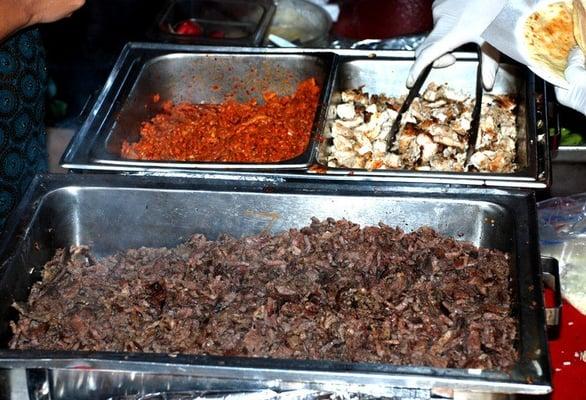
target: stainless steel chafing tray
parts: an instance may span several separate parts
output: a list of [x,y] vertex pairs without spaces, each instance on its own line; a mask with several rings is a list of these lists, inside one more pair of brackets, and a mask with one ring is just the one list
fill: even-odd
[[[512,174],[494,173],[483,173],[421,172],[401,170],[381,170],[369,171],[364,169],[328,168],[327,173],[342,174],[346,175],[351,172],[356,175],[406,176],[430,176],[437,175],[447,177],[464,175],[469,179],[504,180],[524,182],[534,181],[539,174],[539,158],[545,154],[540,154],[535,138],[536,124],[535,112],[531,107],[534,102],[535,83],[532,75],[523,68],[512,65],[504,65],[498,71],[494,88],[489,93],[495,95],[512,95],[518,103],[516,123],[518,135],[517,142],[517,152],[518,172]],[[374,59],[351,57],[341,57],[338,64],[337,75],[333,85],[330,107],[334,107],[341,102],[340,93],[345,90],[361,88],[371,94],[383,94],[393,97],[406,96],[409,89],[404,84],[412,63],[409,59]],[[472,96],[476,91],[477,68],[478,61],[474,59],[462,59],[451,67],[439,69],[433,69],[422,87],[422,92],[430,83],[447,84],[452,88]],[[327,124],[334,122],[330,117],[336,113],[333,109],[328,114]],[[327,140],[320,147],[328,146]],[[547,149],[542,148],[542,153]]]
[[557,153],[553,160],[553,163],[586,163],[586,146],[581,145],[579,146],[561,146],[557,149]]
[[[124,67],[119,88],[107,94],[98,110],[93,109],[100,117],[91,120],[91,125],[84,124],[82,138],[89,139],[92,144],[85,140],[76,148],[94,163],[123,170],[133,166],[194,168],[203,169],[270,169],[274,170],[303,168],[309,166],[314,150],[313,142],[309,142],[306,151],[296,158],[273,164],[193,162],[147,161],[124,160],[119,153],[124,141],[134,142],[138,140],[141,123],[161,111],[164,100],[171,100],[176,104],[181,102],[202,103],[220,103],[229,97],[239,101],[262,100],[263,92],[272,91],[282,95],[292,95],[300,82],[311,77],[315,78],[320,87],[326,86],[333,58],[332,54],[282,54],[170,53],[155,51],[142,56],[140,60],[130,57]],[[316,113],[314,130],[320,130],[321,118]],[[325,91],[323,91],[321,102],[325,102]],[[155,95],[162,100],[155,100]]]
[[[169,0],[157,18],[156,23],[148,33],[149,37],[156,41],[191,44],[230,45],[242,45],[257,46],[262,43],[268,30],[276,8],[273,0]],[[187,20],[195,22],[202,28],[203,32],[199,35],[181,35],[174,30],[180,22]]]
[[[9,223],[0,246],[0,259],[4,260],[0,268],[0,368],[11,368],[10,376],[26,369],[29,378],[43,376],[50,388],[62,388],[53,398],[67,398],[68,390],[75,390],[71,378],[77,379],[90,399],[106,388],[112,392],[108,395],[134,393],[157,384],[182,391],[190,381],[208,388],[233,385],[243,388],[268,388],[282,390],[305,388],[320,389],[353,388],[363,392],[374,391],[380,395],[392,393],[397,388],[422,390],[428,393],[445,390],[511,393],[544,394],[551,390],[542,293],[542,270],[540,265],[534,197],[530,192],[415,185],[391,186],[379,183],[354,185],[332,183],[326,189],[322,184],[273,181],[255,182],[239,179],[225,180],[218,176],[213,179],[75,174],[37,177]],[[364,225],[382,222],[409,230],[429,225],[443,234],[512,253],[511,280],[514,293],[514,315],[518,318],[519,338],[518,343],[519,361],[511,372],[485,371],[335,362],[190,356],[184,355],[31,351],[14,351],[6,348],[10,335],[9,321],[17,317],[11,303],[26,300],[32,284],[39,279],[41,269],[59,247],[89,243],[97,256],[105,256],[124,249],[143,246],[174,246],[194,233],[202,233],[213,239],[223,232],[238,236],[258,233],[264,230],[275,232],[306,225],[312,216],[346,218]],[[91,378],[92,385],[81,385]]]
[[[549,186],[550,164],[547,137],[537,116],[545,114],[536,101],[534,74],[517,66],[503,65],[497,77],[496,92],[517,94],[520,101],[518,122],[520,131],[518,154],[521,169],[513,174],[450,173],[405,171],[367,171],[332,169],[314,168],[317,164],[317,147],[326,122],[327,107],[332,101],[332,90],[367,84],[368,89],[385,91],[387,95],[397,95],[406,90],[404,86],[407,71],[413,60],[413,52],[405,51],[326,50],[322,49],[217,48],[202,46],[189,46],[131,43],[124,49],[107,82],[84,123],[70,144],[62,159],[62,167],[74,170],[112,171],[120,173],[198,172],[209,171],[230,173],[236,169],[242,176],[291,178],[311,180],[385,181],[455,183],[509,187],[542,188]],[[257,93],[267,88],[282,94],[292,93],[296,84],[308,76],[315,76],[322,87],[321,104],[317,113],[310,142],[305,153],[296,159],[276,164],[252,164],[160,162],[125,160],[120,157],[120,145],[123,140],[136,139],[140,122],[154,114],[159,109],[152,103],[152,94],[159,93],[163,99],[195,101],[221,101],[224,95],[233,90],[234,79],[256,89]],[[466,90],[475,84],[476,54],[457,53],[458,61],[453,67],[434,71],[429,79],[448,83],[452,86]],[[251,95],[242,87],[235,92],[240,100],[249,99]],[[216,92],[210,89],[215,83],[222,89]],[[291,74],[293,78],[284,83],[281,79]],[[251,73],[252,66],[258,69]]]
[[555,157],[552,161],[552,174],[555,178],[552,183],[550,190],[551,196],[566,196],[586,192],[586,180],[582,179],[586,172],[586,146],[560,146]]

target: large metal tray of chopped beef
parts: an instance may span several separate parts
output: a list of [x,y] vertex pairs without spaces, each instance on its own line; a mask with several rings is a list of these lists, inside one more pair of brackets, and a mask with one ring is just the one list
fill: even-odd
[[[261,175],[270,178],[340,181],[382,181],[456,183],[508,187],[543,188],[550,184],[550,159],[545,120],[546,105],[537,101],[538,88],[533,74],[522,66],[503,64],[498,73],[495,87],[489,95],[506,96],[515,104],[511,114],[514,135],[511,161],[513,168],[477,170],[470,162],[464,171],[426,170],[417,165],[412,169],[373,169],[371,164],[359,168],[333,164],[323,157],[323,149],[331,146],[331,117],[340,101],[340,91],[361,88],[372,95],[385,95],[400,99],[406,92],[405,82],[408,70],[413,61],[414,52],[317,49],[230,48],[131,43],[124,49],[107,82],[80,130],[72,140],[61,161],[63,167],[75,170],[93,170],[145,174],[165,172],[205,173],[210,170],[229,174],[237,171],[241,176],[255,178]],[[243,103],[252,100],[261,101],[263,91],[271,91],[280,96],[291,96],[300,83],[313,77],[320,89],[318,104],[307,144],[301,144],[305,150],[297,157],[266,162],[202,162],[188,157],[176,158],[170,153],[152,158],[134,157],[133,152],[146,126],[151,126],[165,106],[167,100],[177,103],[223,103],[228,97]],[[432,71],[427,83],[445,84],[454,91],[470,94],[475,91],[477,58],[475,54],[457,52],[458,60],[454,66]],[[476,161],[491,162],[495,155],[494,148],[485,148],[474,157]],[[162,145],[153,133],[150,138],[150,144]],[[262,126],[263,121],[254,119],[248,126]],[[437,152],[442,151],[444,144],[439,143]],[[376,149],[383,142],[370,144]]]
[[[533,194],[526,192],[486,189],[448,188],[384,184],[336,185],[326,189],[320,184],[269,181],[252,183],[241,180],[153,177],[86,174],[38,177],[8,227],[0,250],[3,261],[0,279],[0,329],[1,335],[0,366],[67,369],[81,366],[97,370],[141,371],[254,381],[262,387],[326,387],[338,384],[376,385],[380,388],[405,387],[439,390],[448,388],[500,393],[547,393],[551,388],[544,323],[541,274]],[[471,245],[490,249],[510,254],[510,268],[496,268],[487,281],[479,275],[479,287],[492,281],[510,284],[511,314],[517,332],[514,339],[500,343],[518,354],[498,357],[504,364],[494,366],[497,345],[488,338],[507,321],[500,319],[497,327],[490,324],[501,305],[497,300],[492,310],[485,310],[481,319],[488,321],[480,343],[470,331],[469,344],[480,344],[478,360],[427,359],[428,354],[417,353],[416,337],[406,338],[414,346],[403,359],[382,349],[361,356],[346,354],[332,360],[322,359],[318,350],[307,360],[289,351],[312,339],[292,335],[286,339],[284,348],[267,353],[270,357],[248,357],[242,352],[204,351],[208,356],[172,352],[140,351],[145,342],[128,343],[123,352],[38,350],[30,341],[25,350],[11,350],[7,345],[12,338],[10,322],[18,319],[18,310],[25,304],[33,284],[45,273],[45,280],[61,279],[64,270],[42,269],[59,249],[71,249],[62,254],[66,262],[92,265],[95,260],[140,247],[173,247],[188,241],[205,253],[223,254],[242,237],[264,233],[278,236],[276,240],[261,236],[248,240],[262,245],[267,240],[290,241],[289,254],[305,254],[312,233],[324,239],[337,230],[366,242],[374,231],[358,231],[346,221],[338,225],[326,219],[345,219],[364,226],[388,225],[388,235],[400,235],[395,226],[407,232],[417,231],[431,242],[437,239],[428,227],[449,238],[469,242],[470,257],[478,257]],[[167,282],[154,280],[143,286],[154,275],[137,271],[136,279],[129,279],[111,294],[105,286],[103,296],[123,296],[127,293],[146,293],[155,308],[164,307]],[[267,282],[284,314],[311,324],[311,315],[322,311],[310,307],[299,315],[294,287],[307,285],[286,274],[284,282]],[[361,288],[347,287],[335,278],[340,287],[340,301],[346,308],[370,299],[361,295]],[[446,302],[433,314],[441,327],[459,313],[456,303]],[[446,250],[439,251],[430,258],[413,263],[422,278],[437,266],[433,257],[445,257]],[[222,282],[214,278],[199,288],[197,280],[190,280],[191,289],[213,297]],[[89,309],[74,318],[73,329],[92,329]],[[223,244],[229,247],[209,248],[202,236],[214,241],[226,233],[235,238]],[[74,302],[81,286],[58,292]],[[246,264],[226,258],[224,267],[246,270]],[[253,355],[261,337],[253,335],[245,340]],[[390,290],[405,283],[399,275],[387,281]],[[181,262],[187,248],[179,246],[173,255],[175,262]],[[308,230],[288,231],[309,225],[314,217],[323,222]],[[402,299],[396,306],[414,312],[409,299]],[[277,256],[264,261],[277,269],[283,267]],[[225,349],[234,338],[228,333],[217,347]],[[368,258],[368,252],[352,248],[358,259]],[[437,345],[458,345],[447,335]],[[422,240],[405,234],[406,246]],[[158,259],[169,251],[144,253]],[[180,314],[174,324],[181,324],[189,316]],[[426,322],[413,320],[414,324],[424,331]],[[269,309],[258,309],[255,314],[259,319]],[[243,301],[244,314],[254,301]],[[345,252],[341,238],[336,252]],[[366,329],[357,319],[354,329]],[[92,256],[85,249],[73,246],[89,245]],[[182,333],[184,341],[196,332]],[[250,248],[247,254],[256,257],[258,252]],[[400,335],[386,345],[395,346]],[[118,262],[111,257],[103,266]],[[464,258],[454,265],[468,265]],[[74,348],[92,348],[81,343]],[[299,326],[288,327],[299,334]],[[37,299],[45,298],[35,289]],[[90,334],[99,337],[105,330]],[[197,312],[188,308],[180,313]],[[249,290],[264,290],[262,285]],[[322,271],[332,271],[325,264]],[[456,296],[470,296],[463,291]],[[145,332],[155,328],[145,325]],[[317,333],[308,326],[307,333]]]

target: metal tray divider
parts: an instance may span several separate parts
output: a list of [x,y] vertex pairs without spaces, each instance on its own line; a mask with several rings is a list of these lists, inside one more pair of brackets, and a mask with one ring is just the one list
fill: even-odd
[[[315,129],[315,133],[312,130],[306,152],[309,151],[309,155],[306,167],[303,171],[305,172],[315,166],[320,166],[318,160],[320,148],[320,143],[323,138],[323,134],[326,128],[329,108],[334,91],[335,84],[339,74],[340,66],[344,57],[336,52],[331,55],[331,64],[325,80],[324,81],[322,91],[320,98],[323,102],[321,106],[318,105],[318,109],[314,118],[313,128]],[[324,54],[328,54],[326,51]]]

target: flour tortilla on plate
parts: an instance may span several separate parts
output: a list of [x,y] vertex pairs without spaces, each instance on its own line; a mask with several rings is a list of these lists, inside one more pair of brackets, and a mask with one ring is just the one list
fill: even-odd
[[546,5],[533,12],[526,20],[523,28],[525,43],[529,58],[532,62],[531,68],[543,73],[537,75],[550,75],[552,83],[565,82],[564,74],[567,64],[567,59],[571,50],[576,44],[574,37],[572,4],[567,2],[554,2]]

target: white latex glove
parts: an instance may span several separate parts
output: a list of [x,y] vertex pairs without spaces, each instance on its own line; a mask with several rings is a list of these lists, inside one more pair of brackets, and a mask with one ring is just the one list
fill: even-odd
[[449,53],[461,45],[469,43],[475,43],[481,46],[482,52],[482,77],[484,86],[488,91],[493,87],[498,67],[498,51],[483,40],[480,36],[505,6],[506,0],[434,0],[433,7],[434,28],[426,39],[416,50],[416,60],[410,70],[406,86],[411,87],[421,72],[431,63],[436,67],[447,67],[455,62],[454,56]]
[[568,65],[565,71],[565,77],[569,85],[569,89],[565,89],[557,87],[555,89],[557,100],[562,104],[586,115],[586,72],[585,63],[586,61],[584,53],[577,46],[571,52],[568,59]]

